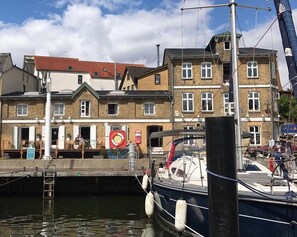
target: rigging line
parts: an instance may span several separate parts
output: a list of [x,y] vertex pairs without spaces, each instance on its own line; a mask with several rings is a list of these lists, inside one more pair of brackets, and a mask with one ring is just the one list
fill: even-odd
[[[277,16],[268,28],[257,42],[254,46],[255,47],[252,47],[251,51],[254,50],[255,50],[255,49],[262,40],[269,30],[274,24],[278,18]],[[232,75],[230,75],[229,80],[233,75],[234,73],[238,71],[241,66],[242,66],[244,62],[246,62],[249,57],[247,55],[243,60],[243,62],[239,64],[237,68],[234,71]]]
[[[197,18],[196,27],[196,31],[195,46],[197,49],[198,45],[198,27],[200,16],[200,10],[198,7],[197,12]],[[197,1],[198,6],[200,6],[200,0]]]

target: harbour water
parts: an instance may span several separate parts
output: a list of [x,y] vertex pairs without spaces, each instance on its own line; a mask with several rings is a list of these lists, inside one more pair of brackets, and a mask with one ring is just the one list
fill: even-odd
[[0,197],[0,237],[31,237],[35,236],[58,237],[71,237],[78,236],[82,237],[107,236],[128,237],[132,236],[151,237],[155,236],[168,237],[174,235],[166,230],[156,218],[148,219],[144,211],[144,203],[145,197],[140,195],[132,196],[115,195],[111,196],[104,195],[102,196],[69,196],[57,197],[53,200],[43,200],[42,197],[33,196],[27,197]]

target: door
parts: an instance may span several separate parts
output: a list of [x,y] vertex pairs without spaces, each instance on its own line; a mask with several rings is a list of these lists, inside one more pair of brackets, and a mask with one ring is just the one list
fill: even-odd
[[51,136],[52,140],[51,138],[52,144],[52,148],[56,148],[56,144],[58,143],[58,128],[56,127],[52,127],[51,132]]

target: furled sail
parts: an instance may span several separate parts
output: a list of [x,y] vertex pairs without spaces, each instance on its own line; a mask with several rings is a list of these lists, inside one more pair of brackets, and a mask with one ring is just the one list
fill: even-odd
[[295,98],[297,98],[297,40],[294,23],[292,17],[292,12],[291,7],[288,0],[274,0],[275,7],[277,12],[280,31],[282,39],[283,46],[286,60],[289,74],[289,80],[292,86]]

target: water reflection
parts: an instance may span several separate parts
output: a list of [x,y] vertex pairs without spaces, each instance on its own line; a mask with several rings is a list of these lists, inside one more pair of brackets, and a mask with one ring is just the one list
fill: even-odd
[[53,237],[51,236],[64,237],[68,237],[77,236],[81,237],[90,236],[108,236],[112,237],[116,236],[120,237],[131,236],[151,237],[155,236],[160,237],[168,237],[172,235],[161,228],[154,219],[148,219],[144,212],[144,197],[140,196],[118,196],[80,197],[56,197],[55,200],[43,200],[42,197],[0,198],[0,237],[18,237],[22,236],[27,237],[36,236]]

